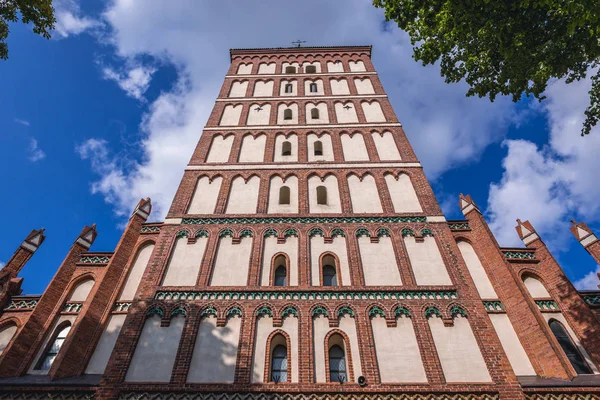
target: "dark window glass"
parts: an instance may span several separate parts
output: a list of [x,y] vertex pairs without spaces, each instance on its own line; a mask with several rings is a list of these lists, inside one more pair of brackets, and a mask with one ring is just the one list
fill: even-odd
[[315,141],[314,144],[314,155],[317,156],[322,156],[323,154],[323,149],[322,142],[320,141]]
[[287,66],[285,70],[285,73],[296,73],[296,67],[292,66]]
[[316,70],[316,66],[312,65],[308,65],[310,66],[306,66],[305,69],[306,73],[314,73],[318,72]]
[[45,353],[35,369],[38,370],[42,370],[46,371],[50,369],[64,342],[72,326],[69,325],[64,327],[57,333],[52,342]]
[[330,382],[339,382],[343,380],[343,382],[347,382],[346,361],[344,350],[338,345],[333,345],[329,350],[329,364]]
[[312,110],[311,108],[311,118],[314,119],[319,119],[319,110],[317,108],[313,108]]
[[292,93],[293,91],[293,85],[291,84],[286,84],[285,87],[285,93]]
[[286,286],[287,284],[287,279],[286,272],[287,274],[286,268],[284,265],[280,265],[276,268],[275,273],[275,277],[274,282],[275,286]]
[[316,188],[317,194],[317,204],[322,205],[327,205],[327,190],[325,186],[319,186]]
[[318,88],[316,83],[311,83],[310,86],[310,92],[315,93],[318,91]]
[[290,142],[288,141],[284,141],[282,144],[282,154],[283,156],[287,156],[291,155],[292,146]]
[[337,281],[336,270],[334,266],[330,265],[327,265],[323,266],[323,286],[337,286]]
[[287,377],[288,364],[287,355],[287,348],[283,345],[277,345],[274,349],[272,354],[271,367],[271,381],[278,382],[287,382],[288,378]]
[[291,120],[292,118],[292,110],[290,109],[285,109],[284,112],[284,120]]
[[592,372],[568,334],[562,324],[555,320],[551,320],[549,324],[552,332],[556,338],[565,354],[578,374],[591,374]]

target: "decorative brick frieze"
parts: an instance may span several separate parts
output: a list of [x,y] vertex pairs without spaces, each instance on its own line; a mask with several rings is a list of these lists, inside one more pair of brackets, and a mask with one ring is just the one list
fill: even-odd
[[5,310],[31,310],[35,308],[38,303],[39,299],[38,298],[32,299],[23,299],[13,298],[4,309]]
[[112,253],[107,255],[101,254],[85,254],[81,256],[78,263],[81,264],[107,264],[110,260]]

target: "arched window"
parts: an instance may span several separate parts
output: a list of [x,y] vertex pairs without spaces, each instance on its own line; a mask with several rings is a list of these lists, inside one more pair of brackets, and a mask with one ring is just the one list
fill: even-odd
[[278,265],[275,270],[274,282],[274,286],[287,286],[287,269],[285,265]]
[[282,144],[282,156],[289,156],[291,155],[292,147],[291,142],[287,141],[284,141]]
[[288,108],[284,110],[284,120],[291,120],[292,118],[292,110]]
[[317,141],[314,142],[314,155],[317,156],[322,156],[323,154],[323,147],[322,142],[317,140]]
[[287,350],[286,346],[280,344],[273,349],[271,363],[271,382],[287,382],[288,378],[288,369]]
[[45,352],[38,363],[36,370],[48,371],[51,367],[63,344],[71,328],[70,323],[65,326],[61,327],[50,342]]
[[284,205],[289,205],[290,203],[290,188],[287,186],[282,186],[279,191],[279,204]]
[[332,255],[328,254],[322,257],[322,264],[323,286],[337,286],[338,284],[336,264],[335,258]]
[[565,354],[573,367],[578,374],[592,374],[592,372],[568,334],[562,324],[556,320],[550,320],[549,325],[553,334],[556,338]]
[[316,188],[317,196],[317,204],[323,205],[327,205],[327,188],[324,186],[319,186]]
[[286,84],[285,87],[285,93],[292,93],[293,91],[293,85],[291,84]]
[[319,119],[319,111],[317,107],[311,109],[311,118],[314,119]]
[[342,347],[336,344],[330,347],[329,352],[329,366],[330,382],[347,382],[346,360],[345,353]]
[[294,66],[287,66],[285,70],[285,73],[296,73],[296,67]]
[[314,73],[318,72],[316,70],[316,66],[312,65],[309,65],[305,67],[305,72],[308,73]]
[[310,92],[312,93],[316,93],[318,90],[317,83],[313,83],[315,82],[311,83],[310,84]]

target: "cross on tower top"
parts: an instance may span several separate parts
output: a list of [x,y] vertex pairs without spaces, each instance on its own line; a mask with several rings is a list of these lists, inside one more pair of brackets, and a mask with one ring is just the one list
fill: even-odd
[[306,43],[306,41],[302,40],[297,40],[290,43],[297,45],[297,47],[301,47],[302,43]]

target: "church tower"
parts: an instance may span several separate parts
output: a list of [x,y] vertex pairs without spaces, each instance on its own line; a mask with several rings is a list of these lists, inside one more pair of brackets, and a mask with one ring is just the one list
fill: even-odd
[[[372,64],[370,46],[343,47],[307,47],[230,50],[231,66],[163,223],[146,223],[151,207],[149,198],[139,202],[114,253],[88,252],[96,235],[95,226],[85,228],[44,295],[38,298],[12,297],[0,321],[0,392],[23,398],[48,392],[61,393],[57,383],[74,398],[121,399],[268,399],[277,394],[287,399],[424,399],[448,397],[460,399],[539,399],[551,392],[573,398],[599,389],[600,327],[594,307],[600,306],[600,294],[578,294],[529,222],[518,221],[517,231],[526,248],[500,248],[471,197],[461,195],[460,206],[467,219],[447,222]],[[576,381],[581,375],[597,384],[538,391],[537,385]],[[38,386],[25,390],[17,385],[36,375]]]

